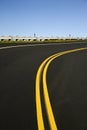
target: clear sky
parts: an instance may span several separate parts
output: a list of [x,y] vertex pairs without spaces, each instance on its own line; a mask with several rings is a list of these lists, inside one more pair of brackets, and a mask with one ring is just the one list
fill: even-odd
[[0,0],[0,35],[14,35],[29,36],[33,36],[35,32],[37,36],[67,36],[70,34],[73,36],[87,36],[87,0]]

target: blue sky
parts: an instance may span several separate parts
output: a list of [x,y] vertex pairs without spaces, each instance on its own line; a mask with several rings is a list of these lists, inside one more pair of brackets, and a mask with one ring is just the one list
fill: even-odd
[[35,32],[37,36],[67,36],[70,34],[73,36],[87,36],[87,0],[0,0],[0,35],[16,35],[29,36],[33,36]]

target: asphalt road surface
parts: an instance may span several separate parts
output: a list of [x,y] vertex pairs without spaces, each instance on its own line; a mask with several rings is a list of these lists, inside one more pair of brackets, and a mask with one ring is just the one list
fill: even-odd
[[[75,43],[71,44],[67,43],[69,44],[63,44],[45,45],[20,47],[16,48],[0,49],[0,130],[38,130],[38,124],[36,102],[36,78],[37,72],[42,62],[48,57],[49,57],[54,54],[67,51],[68,50],[74,50],[72,49],[87,47],[87,43]],[[87,50],[85,49],[86,50],[82,50],[71,53],[65,54],[55,58],[50,64],[48,68],[46,77],[47,81],[47,86],[48,90],[54,118],[55,118],[55,122],[58,130],[86,130],[87,128]],[[44,96],[42,87],[43,85],[42,81],[40,81],[41,86],[40,90],[41,96],[41,103],[43,119],[45,130],[49,130],[53,128],[49,125],[49,122],[45,103],[44,102]],[[40,78],[42,79],[42,75],[40,75],[41,77]],[[48,110],[49,112],[50,114],[50,110]],[[55,128],[52,130],[56,130]]]

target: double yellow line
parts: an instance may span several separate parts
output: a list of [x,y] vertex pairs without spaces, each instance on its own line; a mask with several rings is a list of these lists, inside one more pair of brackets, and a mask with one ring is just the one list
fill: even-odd
[[85,48],[80,48],[66,51],[60,52],[49,57],[45,60],[43,61],[39,68],[37,72],[36,79],[36,91],[35,95],[36,99],[36,108],[37,120],[38,130],[45,130],[44,122],[43,117],[42,111],[41,100],[40,89],[41,83],[41,81],[42,79],[43,87],[44,98],[46,110],[49,123],[50,129],[53,130],[58,130],[58,127],[57,127],[53,112],[50,100],[48,91],[47,86],[46,78],[47,70],[51,62],[58,57],[62,56],[63,55],[79,51],[84,50],[86,50],[87,48],[87,47]]

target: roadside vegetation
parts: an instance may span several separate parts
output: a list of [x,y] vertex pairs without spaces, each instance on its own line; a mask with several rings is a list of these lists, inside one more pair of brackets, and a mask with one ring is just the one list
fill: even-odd
[[1,41],[0,39],[0,46],[4,46],[17,45],[22,45],[31,44],[44,43],[42,44],[47,43],[74,43],[81,42],[85,43],[86,42],[87,44],[87,39],[43,39],[45,40],[41,39],[37,39],[29,40],[31,39],[27,40],[23,40],[25,39],[19,40],[17,39],[14,41],[10,39],[11,40],[6,40],[2,39]]

